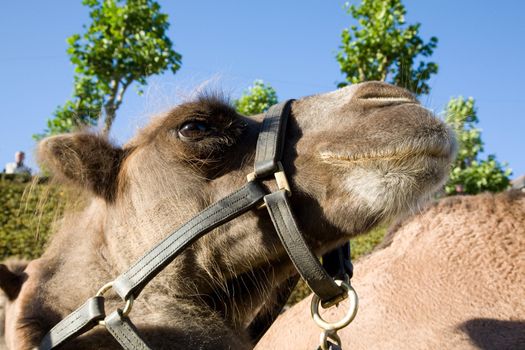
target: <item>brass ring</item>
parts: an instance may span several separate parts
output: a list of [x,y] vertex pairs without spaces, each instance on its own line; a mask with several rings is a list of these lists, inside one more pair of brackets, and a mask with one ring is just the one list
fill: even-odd
[[115,282],[111,281],[102,286],[97,292],[95,296],[103,296],[108,290],[112,289],[113,285],[113,283]]
[[321,301],[319,297],[314,294],[311,301],[311,314],[313,319],[318,326],[323,329],[327,331],[339,330],[347,326],[355,317],[357,313],[358,307],[358,298],[357,294],[351,285],[341,280],[335,280],[335,283],[346,291],[349,302],[349,308],[347,312],[344,317],[340,320],[336,322],[327,322],[320,316],[319,311],[319,306]]
[[121,310],[122,315],[127,317],[131,311],[133,306],[134,298],[131,294],[129,298],[129,299],[126,300],[126,303],[123,310],[122,308],[122,312]]
[[[128,299],[125,299],[126,303],[124,307],[121,311],[122,315],[124,316],[128,316],[132,309],[134,301],[134,299],[133,295],[130,295]],[[110,282],[109,282],[104,285],[97,291],[96,296],[102,296],[108,291],[113,288],[113,286],[114,282],[112,281]],[[103,321],[101,321],[100,324],[103,324]]]

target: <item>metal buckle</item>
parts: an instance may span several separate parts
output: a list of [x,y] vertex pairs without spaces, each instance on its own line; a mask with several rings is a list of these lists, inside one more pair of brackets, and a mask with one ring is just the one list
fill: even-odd
[[[126,317],[128,316],[132,309],[134,301],[134,299],[133,295],[130,295],[129,299],[126,300],[126,303],[123,309],[121,309],[121,314]],[[113,288],[114,281],[110,281],[112,282],[107,283],[100,288],[97,292],[95,296],[104,296],[104,294],[108,291]],[[99,324],[100,325],[105,326],[105,321],[100,319]]]
[[[280,160],[277,164],[278,171],[274,172],[274,177],[277,184],[278,190],[284,190],[287,196],[291,196],[291,191],[284,169]],[[256,180],[257,177],[255,172],[247,174],[247,180],[248,182]],[[264,201],[255,208],[259,209],[263,209],[267,206]]]
[[343,291],[342,293],[335,297],[331,299],[325,301],[321,301],[321,306],[325,309],[329,308],[335,305],[337,305],[348,297],[347,289],[339,284],[338,281],[341,281],[350,286],[350,279],[349,275],[345,273],[342,277],[342,279],[339,278],[337,279],[334,278],[335,283],[339,285]]
[[[291,196],[291,191],[284,169],[280,160],[277,164],[278,171],[274,172],[274,177],[276,181],[279,190],[285,190],[287,194],[287,195]],[[257,178],[255,172],[254,172],[247,174],[247,180],[248,182],[253,181]]]

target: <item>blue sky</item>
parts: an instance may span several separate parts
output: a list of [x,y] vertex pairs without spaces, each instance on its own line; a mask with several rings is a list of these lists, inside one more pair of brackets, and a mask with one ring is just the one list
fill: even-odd
[[[334,57],[339,45],[341,31],[353,23],[342,9],[343,1],[312,0],[308,1],[283,0],[247,1],[159,1],[164,12],[169,14],[171,24],[170,35],[177,51],[183,55],[182,67],[176,75],[167,74],[151,78],[143,96],[138,96],[133,89],[128,91],[111,134],[115,142],[122,143],[147,121],[150,115],[166,109],[187,97],[194,88],[205,84],[218,87],[235,98],[256,79],[262,79],[274,86],[280,99],[292,98],[333,90],[342,77]],[[432,59],[439,64],[439,73],[431,81],[432,93],[422,97],[423,104],[439,114],[451,96],[464,95],[476,98],[486,152],[496,154],[498,160],[508,162],[515,176],[525,173],[524,141],[525,137],[525,117],[522,111],[525,100],[525,60],[525,1],[513,0],[492,1],[456,0],[425,1],[405,0],[408,23],[422,22],[422,38],[439,37],[439,43]],[[5,1],[0,8],[0,106],[0,166],[12,160],[15,151],[24,150],[31,153],[35,145],[30,135],[44,130],[47,117],[70,97],[74,70],[65,52],[67,36],[82,31],[82,24],[88,23],[88,10],[81,5],[81,0],[29,1]],[[34,160],[28,162],[34,167]]]

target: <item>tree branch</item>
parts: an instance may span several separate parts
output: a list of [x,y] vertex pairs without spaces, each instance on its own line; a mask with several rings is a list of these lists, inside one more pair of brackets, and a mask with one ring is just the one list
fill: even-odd
[[115,109],[118,109],[120,106],[123,100],[123,97],[127,89],[131,84],[133,81],[131,78],[124,83],[122,83],[122,86],[118,94],[117,95],[115,105]]
[[116,109],[119,108],[115,106],[115,100],[117,96],[119,88],[120,83],[120,79],[115,78],[110,82],[111,92],[108,101],[104,105],[105,116],[104,127],[102,131],[104,135],[108,135],[116,115]]

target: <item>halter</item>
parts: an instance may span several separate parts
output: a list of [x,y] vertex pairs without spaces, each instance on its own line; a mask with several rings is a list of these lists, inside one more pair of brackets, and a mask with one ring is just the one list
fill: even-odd
[[[282,160],[287,122],[293,100],[288,101],[272,106],[265,115],[257,141],[254,171],[247,176],[248,181],[244,186],[206,208],[165,238],[136,262],[125,272],[112,281],[103,286],[95,295],[53,327],[45,336],[38,347],[39,350],[51,350],[99,325],[103,325],[124,349],[151,349],[141,337],[129,317],[133,304],[145,286],[186,248],[206,233],[256,207],[266,207],[282,244],[300,275],[306,282],[315,295],[312,305],[314,320],[323,330],[321,347],[325,349],[329,337],[337,341],[336,330],[345,326],[355,317],[357,298],[348,281],[352,274],[349,243],[324,256],[322,265],[312,252],[298,229],[288,198],[292,194],[281,160]],[[293,277],[280,287],[278,304],[267,314],[259,314],[247,329],[256,342],[274,321],[295,285],[298,278]],[[323,307],[328,307],[341,301],[350,295],[353,309],[341,322],[334,324],[324,323],[316,310],[320,301]],[[104,294],[111,289],[119,295],[125,303],[124,308],[117,310],[106,316],[104,308]],[[270,194],[260,182],[275,177],[278,189]],[[346,277],[347,281],[335,280],[330,276]]]

